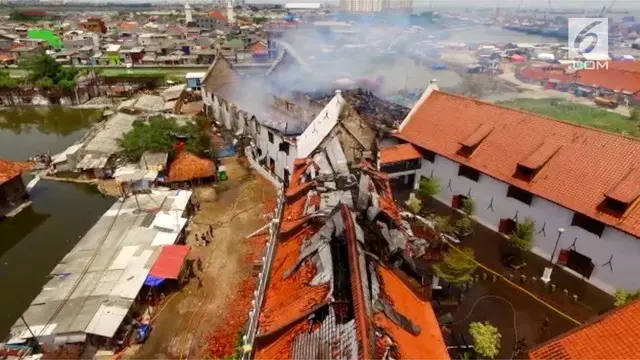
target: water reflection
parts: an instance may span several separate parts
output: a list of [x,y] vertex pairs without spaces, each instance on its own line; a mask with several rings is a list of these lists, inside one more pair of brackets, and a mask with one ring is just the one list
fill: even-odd
[[39,153],[58,153],[82,138],[91,124],[100,118],[100,111],[87,109],[78,109],[59,107],[8,107],[0,110],[0,157],[12,160],[25,160]]
[[8,130],[17,135],[30,133],[34,130],[43,134],[50,134],[66,136],[78,130],[87,128],[94,122],[100,119],[100,112],[95,110],[67,108],[61,107],[13,107],[0,110],[0,129]]

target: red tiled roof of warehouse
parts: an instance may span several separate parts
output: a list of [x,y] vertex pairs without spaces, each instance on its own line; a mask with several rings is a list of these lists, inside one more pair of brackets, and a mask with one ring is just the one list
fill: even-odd
[[429,303],[421,300],[412,291],[393,271],[381,265],[377,265],[377,271],[382,287],[381,291],[397,312],[401,314],[420,327],[420,334],[414,335],[396,324],[382,312],[375,314],[374,319],[375,326],[384,330],[393,340],[398,347],[402,359],[449,359],[449,354],[433,309]]
[[[630,169],[640,167],[640,141],[630,138],[480,101],[435,90],[415,111],[399,133],[397,137],[460,163],[467,165],[502,181],[512,184],[563,206],[591,217],[629,233],[640,236],[640,210],[638,206],[631,205],[625,214],[620,218],[600,212],[596,209],[604,199],[604,194],[618,184],[628,173]],[[518,163],[525,160],[544,144],[558,144],[559,148],[530,182],[513,177]],[[461,142],[479,129],[484,124],[492,125],[493,129],[468,158],[457,154]]]
[[640,89],[640,72],[635,71],[631,71],[615,68],[606,69],[582,70],[578,72],[576,82],[584,85],[591,86],[596,85],[603,88],[611,90],[628,91],[626,92],[637,93]]
[[30,163],[20,162],[16,162],[8,160],[2,159],[0,157],[0,184],[3,184],[14,178],[22,173],[22,172],[27,171],[34,166]]
[[[293,342],[297,335],[309,329],[305,322],[296,321],[302,314],[319,306],[327,299],[330,289],[329,283],[311,287],[310,282],[316,274],[317,270],[310,258],[306,260],[292,273],[285,278],[285,274],[292,269],[298,260],[303,241],[319,229],[313,225],[306,225],[304,220],[304,208],[306,200],[306,192],[309,188],[300,183],[302,176],[311,162],[303,160],[296,160],[289,190],[295,190],[289,193],[282,217],[281,237],[278,241],[269,277],[269,282],[260,314],[258,336],[279,329],[283,329],[281,333],[271,339],[256,342],[256,348],[255,359],[291,358],[291,351]],[[308,188],[300,192],[294,191],[298,188]]]
[[529,358],[533,360],[544,359],[562,360],[577,359],[640,359],[640,343],[638,339],[640,335],[640,300],[609,312],[592,322],[549,341],[529,351]]
[[401,144],[382,147],[380,150],[380,163],[385,164],[422,158],[422,154],[420,152],[416,147],[409,143],[404,143],[406,144]]
[[209,17],[211,17],[219,21],[226,22],[228,17],[219,10],[215,10],[209,13]]
[[638,61],[609,61],[608,60],[607,65],[609,69],[614,69],[627,71],[634,72],[640,72],[640,62]]
[[539,80],[547,80],[552,79],[560,81],[569,83],[574,81],[576,77],[575,75],[565,74],[563,69],[537,66],[529,66],[524,68],[519,71],[520,75],[530,79]]

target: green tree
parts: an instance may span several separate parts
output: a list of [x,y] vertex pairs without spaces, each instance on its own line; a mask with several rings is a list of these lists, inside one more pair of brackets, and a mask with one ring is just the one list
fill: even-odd
[[536,225],[534,220],[530,218],[525,218],[523,222],[518,222],[515,229],[509,236],[509,240],[513,246],[517,248],[521,251],[528,251],[532,248],[534,241],[535,233],[535,229]]
[[470,248],[465,248],[461,249],[451,249],[445,254],[442,262],[438,264],[433,265],[433,269],[438,276],[452,285],[461,285],[469,283],[472,281],[472,273],[476,270],[477,266],[474,260],[474,251]]
[[617,306],[622,306],[630,302],[635,300],[640,299],[640,290],[632,291],[631,292],[624,289],[617,289],[614,295],[615,299],[614,305]]
[[[75,79],[79,72],[79,70],[75,68],[64,68],[51,57],[45,54],[37,54],[28,57],[21,62],[21,66],[30,72],[27,79],[39,86],[46,87],[45,85],[51,86],[58,85],[66,89],[73,89],[76,84],[71,82],[76,80]],[[45,78],[51,79],[51,83],[47,80],[41,80]]]
[[76,82],[75,80],[71,80],[63,79],[58,82],[59,87],[63,89],[63,90],[70,91],[74,90],[76,86]]
[[467,198],[462,200],[462,211],[469,216],[470,216],[474,215],[476,207],[475,201],[471,198]]
[[53,80],[60,72],[62,68],[61,64],[57,63],[53,58],[45,54],[37,54],[26,57],[21,63],[22,67],[29,71],[29,79],[32,81],[36,81],[44,77],[47,77]]
[[632,121],[640,124],[640,109],[637,107],[632,107],[630,111],[629,119]]
[[440,192],[441,188],[440,182],[438,178],[433,177],[429,178],[421,178],[419,185],[418,193],[423,196],[434,196]]
[[448,234],[453,232],[453,227],[451,223],[451,219],[450,216],[436,216],[434,220],[434,226],[435,230],[442,234]]
[[467,216],[463,216],[455,222],[455,233],[460,237],[467,237],[472,235],[473,233],[473,221]]
[[415,197],[411,197],[408,202],[408,206],[410,211],[414,214],[418,214],[422,208],[422,201]]
[[135,161],[139,159],[145,151],[150,151],[168,152],[173,154],[177,135],[186,137],[185,150],[201,156],[212,157],[214,152],[213,146],[202,120],[197,120],[194,122],[179,126],[174,119],[159,116],[150,118],[148,122],[140,121],[134,122],[132,130],[123,136],[119,142],[122,149],[122,153],[128,158]]
[[264,22],[268,21],[268,18],[263,16],[256,16],[252,18],[253,23],[258,24],[264,23]]
[[41,88],[49,88],[53,86],[54,84],[52,79],[48,77],[40,77],[35,83],[35,85]]
[[0,88],[14,88],[19,86],[20,84],[20,80],[15,78],[11,77],[9,72],[7,71],[0,71]]
[[469,325],[469,332],[473,340],[474,346],[474,350],[480,355],[489,359],[494,359],[499,353],[501,345],[501,335],[496,327],[495,327],[488,322],[480,323],[482,322],[474,322]]

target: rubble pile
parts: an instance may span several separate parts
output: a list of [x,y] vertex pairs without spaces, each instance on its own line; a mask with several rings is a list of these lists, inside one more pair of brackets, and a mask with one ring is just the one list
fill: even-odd
[[[363,119],[376,128],[384,127],[391,128],[395,128],[409,113],[410,109],[401,105],[379,98],[370,91],[359,88],[357,89],[343,91],[342,95],[345,99],[358,113]],[[324,106],[331,100],[334,94],[330,93],[320,94],[314,93],[307,96]]]

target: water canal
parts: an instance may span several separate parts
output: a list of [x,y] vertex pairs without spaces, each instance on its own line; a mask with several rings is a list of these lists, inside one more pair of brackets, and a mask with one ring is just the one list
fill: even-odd
[[[22,313],[47,281],[49,272],[89,229],[104,211],[110,207],[114,200],[103,196],[91,186],[47,181],[40,181],[31,194],[33,204],[15,217],[0,220],[0,287],[4,296],[0,296],[0,340],[6,336],[10,327]],[[25,160],[34,155],[50,151],[52,155],[61,151],[81,138],[94,121],[99,117],[99,112],[92,110],[55,107],[48,108],[22,107],[0,109],[0,157],[12,160]],[[31,177],[26,175],[24,181],[28,182]]]

